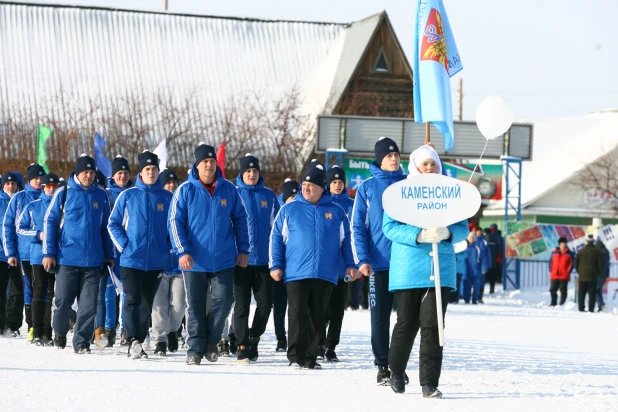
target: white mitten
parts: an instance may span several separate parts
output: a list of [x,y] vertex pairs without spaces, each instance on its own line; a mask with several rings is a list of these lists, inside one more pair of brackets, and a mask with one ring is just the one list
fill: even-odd
[[417,242],[420,243],[438,243],[440,240],[434,228],[430,229],[423,229],[419,234],[417,237]]
[[444,227],[439,227],[435,229],[436,233],[440,240],[447,240],[451,235],[451,233],[448,228]]

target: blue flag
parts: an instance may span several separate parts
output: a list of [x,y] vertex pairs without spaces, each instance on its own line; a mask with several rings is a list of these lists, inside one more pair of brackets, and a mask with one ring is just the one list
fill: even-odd
[[106,142],[101,136],[98,132],[95,132],[95,141],[94,145],[95,153],[95,158],[97,169],[101,171],[105,176],[110,177],[112,172],[111,163],[109,159],[104,155],[102,148],[108,145]]
[[431,122],[443,134],[445,141],[445,150],[450,150],[454,145],[454,135],[452,105],[450,87],[450,77],[457,73],[463,68],[442,0],[418,0],[415,33],[415,46],[413,66],[414,84],[414,114],[416,123],[424,123]]

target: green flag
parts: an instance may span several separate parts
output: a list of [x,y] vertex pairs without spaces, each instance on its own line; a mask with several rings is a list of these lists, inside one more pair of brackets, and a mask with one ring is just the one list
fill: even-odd
[[46,163],[47,158],[46,153],[46,143],[51,136],[53,132],[51,129],[39,123],[37,131],[37,163],[43,167],[47,173],[49,173],[49,169]]

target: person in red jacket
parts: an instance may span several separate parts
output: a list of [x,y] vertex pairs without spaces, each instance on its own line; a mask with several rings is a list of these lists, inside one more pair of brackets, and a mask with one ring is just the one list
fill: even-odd
[[551,283],[550,287],[551,301],[550,306],[557,306],[557,291],[560,290],[560,305],[564,304],[567,298],[568,283],[570,280],[570,276],[575,258],[575,256],[573,252],[569,250],[566,238],[559,238],[559,246],[552,253],[549,263],[550,279]]

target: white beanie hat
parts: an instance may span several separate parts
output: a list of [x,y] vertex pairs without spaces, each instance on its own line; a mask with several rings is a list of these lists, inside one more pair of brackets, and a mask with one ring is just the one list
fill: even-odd
[[438,155],[434,148],[428,145],[423,145],[412,153],[410,156],[409,170],[409,176],[416,176],[422,173],[418,172],[418,165],[427,159],[433,159],[437,163],[438,167],[438,174],[442,174],[442,164]]

